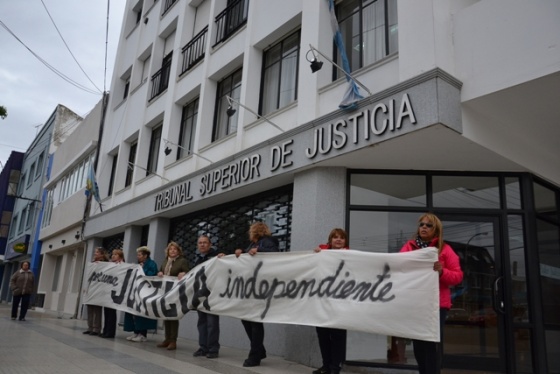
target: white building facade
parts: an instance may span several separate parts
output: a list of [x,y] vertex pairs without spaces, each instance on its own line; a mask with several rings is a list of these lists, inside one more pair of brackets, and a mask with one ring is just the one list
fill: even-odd
[[[453,290],[454,305],[446,322],[444,367],[471,370],[524,373],[560,372],[560,276],[560,172],[558,88],[560,84],[560,4],[553,1],[524,1],[343,0],[333,3],[352,73],[364,97],[350,109],[338,109],[348,86],[343,74],[320,54],[342,64],[334,42],[328,1],[170,0],[128,0],[125,13],[96,173],[105,209],[93,211],[84,228],[89,257],[94,247],[124,248],[127,259],[134,258],[135,248],[147,244],[160,265],[167,242],[176,240],[192,260],[198,235],[208,233],[214,245],[229,251],[246,245],[248,225],[257,219],[268,223],[284,251],[308,251],[326,239],[331,228],[342,227],[349,232],[351,249],[394,253],[414,234],[418,215],[431,210],[444,222],[444,237],[460,256],[466,279]],[[393,337],[347,332],[346,365],[399,369],[415,368],[411,347]],[[312,366],[320,366],[314,328],[267,324],[266,350]],[[221,345],[249,347],[240,321],[222,317]],[[181,336],[196,339],[194,313],[181,320]],[[323,61],[323,68],[312,74],[308,64],[315,58]]]
[[45,191],[44,206],[39,238],[41,243],[40,251],[42,262],[42,270],[37,292],[43,300],[42,307],[45,312],[67,317],[74,317],[79,313],[78,306],[86,252],[86,245],[82,236],[84,215],[90,213],[86,209],[86,182],[90,165],[94,165],[97,148],[103,107],[101,100],[84,118],[69,125],[64,132],[64,138],[51,144],[51,165],[48,179],[43,187]]

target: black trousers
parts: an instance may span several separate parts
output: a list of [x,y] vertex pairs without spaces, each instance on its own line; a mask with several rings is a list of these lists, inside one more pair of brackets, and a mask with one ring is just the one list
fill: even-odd
[[13,318],[17,318],[17,311],[20,303],[21,301],[21,308],[19,318],[21,320],[25,318],[27,311],[29,307],[30,299],[31,294],[28,294],[24,295],[15,295],[13,296],[12,307],[11,317]]
[[433,342],[418,340],[413,340],[413,347],[414,355],[418,365],[419,374],[440,374],[443,356],[443,330],[448,310],[446,309],[440,308],[440,342]]
[[249,360],[259,362],[266,357],[266,351],[263,343],[264,341],[264,325],[261,323],[242,320],[242,323],[249,338],[251,347],[248,358]]
[[114,337],[116,333],[117,315],[116,310],[111,308],[104,307],[104,325],[103,330],[102,332],[104,336],[113,337]]
[[323,367],[328,369],[332,372],[339,373],[345,354],[345,344],[346,330],[336,329],[332,328],[316,327],[322,359]]

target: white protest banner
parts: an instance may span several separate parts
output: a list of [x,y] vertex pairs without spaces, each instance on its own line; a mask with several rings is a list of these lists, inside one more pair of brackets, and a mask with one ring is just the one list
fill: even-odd
[[329,250],[316,253],[291,252],[287,253],[260,253],[255,256],[244,254],[238,258],[233,255],[212,259],[194,268],[180,282],[174,277],[146,277],[139,265],[100,263],[89,263],[84,303],[106,306],[151,318],[164,319],[179,319],[190,310],[199,310],[253,321],[330,327],[439,342],[439,296],[438,273],[433,270],[433,264],[437,259],[437,248],[427,248],[405,253],[372,253],[350,250]]

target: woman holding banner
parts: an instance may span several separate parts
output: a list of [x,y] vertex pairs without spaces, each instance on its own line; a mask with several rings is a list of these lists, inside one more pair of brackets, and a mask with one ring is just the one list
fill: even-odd
[[[181,248],[177,243],[172,241],[168,245],[166,249],[166,258],[162,264],[160,270],[157,275],[160,277],[167,276],[176,276],[180,280],[189,270],[188,261],[183,257]],[[165,340],[156,346],[162,348],[167,348],[167,350],[176,350],[176,342],[178,337],[179,321],[177,320],[164,320]]]
[[413,239],[409,240],[402,248],[400,252],[407,252],[428,247],[434,247],[438,249],[438,261],[434,262],[433,270],[439,273],[440,317],[440,342],[434,342],[418,340],[413,340],[413,345],[414,355],[418,364],[419,374],[439,374],[441,368],[443,353],[443,330],[446,317],[451,305],[451,296],[450,287],[459,284],[463,278],[463,274],[458,257],[450,246],[443,242],[443,231],[442,224],[438,217],[430,213],[424,213],[418,220],[418,227]]
[[[127,338],[127,340],[135,342],[143,342],[147,341],[147,334],[148,330],[157,330],[157,320],[149,319],[145,317],[129,314],[131,313],[125,313],[123,331],[132,331],[135,333]],[[138,263],[142,268],[146,276],[156,276],[158,272],[158,268],[156,262],[150,258],[151,250],[146,246],[142,246],[137,249],[137,257]]]
[[[345,348],[346,330],[322,327],[316,327],[322,359],[322,367],[312,372],[315,374],[339,374],[341,369],[342,362],[344,358]],[[341,250],[348,249],[348,236],[345,230],[338,228],[334,228],[330,233],[326,244],[321,244],[313,250],[316,252],[320,252],[324,250]]]
[[[278,241],[272,235],[270,230],[266,224],[262,222],[256,222],[250,226],[249,233],[250,244],[245,251],[241,249],[236,249],[235,254],[237,258],[244,252],[253,256],[260,252],[279,252],[279,248]],[[264,345],[264,327],[263,323],[243,320],[241,321],[249,338],[251,347],[248,357],[243,364],[244,367],[250,367],[259,366],[262,359],[266,358],[266,351]]]
[[[103,308],[104,318],[104,323],[103,332],[99,336],[103,338],[114,338],[116,333],[117,317],[117,313],[116,309],[105,307]],[[120,249],[114,249],[111,254],[111,262],[118,264],[120,263],[124,263],[124,252]]]
[[[96,336],[100,335],[101,331],[102,317],[102,313],[103,307],[96,305],[91,305],[87,304],[87,313],[88,321],[87,319],[88,329],[82,333],[88,335]],[[99,247],[94,250],[94,256],[92,262],[108,262],[108,256],[106,251],[103,247]]]

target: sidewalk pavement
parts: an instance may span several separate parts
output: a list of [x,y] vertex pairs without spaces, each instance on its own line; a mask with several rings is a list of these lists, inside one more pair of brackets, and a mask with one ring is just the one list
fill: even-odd
[[193,357],[192,353],[198,348],[197,342],[179,338],[177,351],[170,351],[155,347],[162,335],[153,336],[149,334],[147,343],[136,343],[125,340],[130,334],[119,328],[115,339],[107,339],[81,334],[88,327],[85,320],[63,319],[39,311],[29,310],[25,321],[11,320],[10,316],[11,304],[0,304],[0,374],[67,374],[93,374],[97,373],[126,374],[132,373],[151,374],[161,374],[182,373],[205,374],[219,373],[226,374],[249,374],[253,373],[270,374],[311,374],[313,368],[291,362],[277,356],[270,356],[262,361],[261,366],[249,368],[241,366],[248,352],[244,350],[221,346],[219,358],[212,359]]

